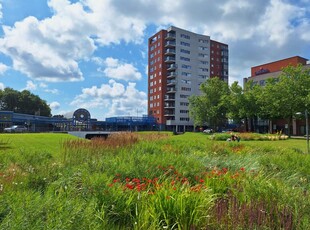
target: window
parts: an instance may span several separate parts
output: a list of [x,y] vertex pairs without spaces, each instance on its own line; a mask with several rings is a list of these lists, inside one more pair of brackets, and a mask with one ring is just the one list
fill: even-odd
[[190,61],[190,58],[182,57],[181,55],[180,60],[185,61]]
[[184,91],[191,91],[191,88],[185,87],[181,87],[181,90]]
[[153,86],[153,82],[150,82],[150,86]]
[[189,121],[189,118],[185,117],[181,117],[180,120],[181,121]]
[[190,65],[182,64],[182,66],[180,67],[187,69],[191,69],[191,66]]
[[180,106],[189,106],[189,103],[187,102],[180,102]]
[[154,76],[152,75],[150,75],[150,79],[153,79]]
[[181,79],[181,83],[187,84],[191,84],[191,81],[189,80]]
[[201,50],[207,50],[208,48],[203,46],[199,46],[198,49]]
[[183,113],[187,114],[190,112],[187,110],[180,110],[180,113],[182,113],[185,114]]
[[190,36],[185,34],[181,34],[180,36],[181,38],[190,39]]
[[205,75],[198,75],[198,78],[202,79],[206,79],[208,77]]
[[201,70],[203,72],[208,72],[208,68],[199,68],[199,70]]
[[208,42],[208,40],[204,39],[199,39],[198,42],[207,44]]
[[208,61],[200,61],[201,64],[206,65],[208,64]]
[[153,101],[153,96],[151,96],[150,99],[150,101]]
[[181,94],[180,97],[181,98],[188,98],[190,96],[188,95]]
[[190,77],[191,75],[191,73],[183,72],[182,71],[181,75],[184,76]]
[[185,42],[181,41],[180,44],[181,45],[183,46],[190,47],[190,43]]
[[190,51],[189,50],[181,49],[180,48],[180,52],[183,53],[190,54]]
[[265,86],[265,80],[260,80],[259,83],[260,86]]
[[204,58],[208,57],[208,54],[199,53],[198,56]]

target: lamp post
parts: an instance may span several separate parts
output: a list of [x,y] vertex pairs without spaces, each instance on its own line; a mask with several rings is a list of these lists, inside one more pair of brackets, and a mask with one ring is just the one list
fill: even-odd
[[[305,123],[306,129],[306,134],[307,148],[306,153],[309,154],[309,128],[308,115],[308,111],[306,108],[304,115],[305,115],[305,119],[306,125]],[[300,115],[303,113],[299,112],[295,114]]]

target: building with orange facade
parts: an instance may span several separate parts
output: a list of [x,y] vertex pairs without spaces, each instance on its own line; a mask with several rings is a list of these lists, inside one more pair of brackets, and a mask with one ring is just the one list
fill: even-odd
[[228,45],[226,44],[211,40],[209,36],[198,34],[172,26],[166,30],[161,30],[149,38],[148,43],[148,115],[155,117],[158,124],[161,130],[172,130],[178,132],[190,131],[194,130],[193,123],[189,116],[189,105],[188,98],[192,95],[200,95],[200,85],[208,79],[216,76],[228,83]]
[[277,78],[281,73],[282,69],[290,65],[295,66],[300,65],[307,66],[307,63],[308,59],[299,56],[296,56],[292,57],[276,61],[252,67],[251,68],[251,76],[247,78],[244,78],[244,82],[243,80],[244,85],[249,81],[253,81],[254,85],[258,84],[262,86],[264,86],[266,82],[266,79],[271,78]]
[[[251,68],[251,76],[243,79],[243,85],[245,86],[247,82],[251,81],[253,85],[265,86],[266,80],[270,78],[278,78],[281,73],[282,73],[282,69],[288,66],[295,66],[301,65],[305,68],[310,68],[310,63],[309,65],[308,59],[298,56],[294,56],[292,57],[276,61],[255,66]],[[260,132],[273,132],[280,131],[286,132],[288,129],[288,125],[286,120],[280,119],[271,121],[259,119],[258,118],[255,131]],[[290,127],[293,135],[305,135],[305,124],[304,119],[295,119],[292,123],[292,127]]]

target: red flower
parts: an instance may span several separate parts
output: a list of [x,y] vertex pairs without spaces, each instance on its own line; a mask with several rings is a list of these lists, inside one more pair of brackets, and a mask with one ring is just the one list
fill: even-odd
[[126,183],[125,187],[131,190],[133,190],[135,186],[131,183]]

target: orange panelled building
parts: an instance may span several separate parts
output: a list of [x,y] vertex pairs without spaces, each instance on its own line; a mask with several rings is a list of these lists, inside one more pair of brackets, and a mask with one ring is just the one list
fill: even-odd
[[281,69],[290,65],[295,66],[299,65],[297,64],[306,65],[307,63],[307,59],[298,56],[294,56],[294,57],[287,58],[285,59],[256,66],[251,68],[251,77],[266,73],[270,73],[279,71],[283,70]]
[[[265,86],[266,80],[270,78],[278,78],[281,73],[282,73],[282,69],[288,66],[296,66],[301,65],[305,68],[310,68],[310,64],[308,63],[308,59],[298,56],[294,56],[288,58],[268,63],[262,64],[257,66],[251,67],[251,76],[243,79],[243,86],[245,86],[247,82],[252,81],[252,84],[255,85]],[[272,121],[258,119],[256,126],[256,130],[254,131],[261,132],[275,132],[281,130],[284,132],[287,132],[288,128],[287,120],[282,120],[280,119]],[[300,119],[298,120],[293,120],[293,124],[290,128],[293,135],[305,135],[305,126],[304,119]],[[269,130],[272,123],[271,128],[273,130]]]

